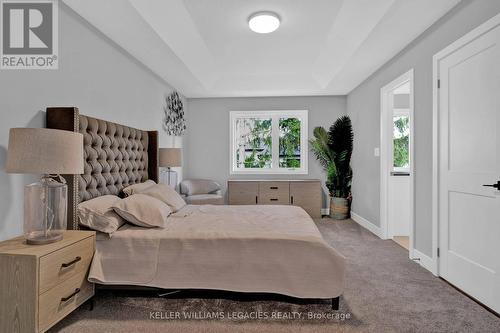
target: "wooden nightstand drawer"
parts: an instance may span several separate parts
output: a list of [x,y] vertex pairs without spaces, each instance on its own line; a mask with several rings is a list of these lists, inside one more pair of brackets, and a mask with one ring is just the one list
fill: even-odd
[[94,285],[88,282],[86,272],[81,273],[73,276],[40,296],[39,301],[39,319],[38,324],[39,331],[43,331],[51,326],[82,304],[94,294]]
[[40,275],[39,292],[40,294],[68,279],[75,275],[86,275],[88,269],[94,253],[94,241],[93,236],[80,241],[48,254],[40,258]]
[[0,242],[0,332],[38,333],[44,332],[88,299],[94,295],[94,285],[86,280],[95,246],[95,231],[77,231],[69,230],[63,232],[63,239],[57,242],[43,245],[28,245],[23,236]]

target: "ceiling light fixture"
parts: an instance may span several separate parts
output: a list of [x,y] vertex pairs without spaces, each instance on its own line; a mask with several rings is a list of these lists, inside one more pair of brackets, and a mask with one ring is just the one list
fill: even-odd
[[253,14],[249,17],[248,22],[249,28],[253,31],[257,33],[265,34],[266,33],[270,33],[276,30],[280,25],[280,18],[276,13],[272,12],[258,12]]

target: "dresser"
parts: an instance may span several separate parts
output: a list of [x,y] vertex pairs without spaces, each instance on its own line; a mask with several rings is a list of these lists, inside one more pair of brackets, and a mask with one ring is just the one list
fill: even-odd
[[229,205],[294,205],[302,207],[312,218],[321,218],[322,192],[320,180],[229,180],[227,185],[228,199]]
[[95,248],[95,231],[83,231],[69,230],[64,232],[63,240],[55,243],[43,245],[27,245],[23,237],[14,238],[0,243],[0,332],[44,332],[94,295],[94,285],[87,281],[88,272]]

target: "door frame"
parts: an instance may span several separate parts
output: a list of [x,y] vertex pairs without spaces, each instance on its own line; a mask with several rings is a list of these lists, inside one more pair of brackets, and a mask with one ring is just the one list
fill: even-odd
[[439,199],[439,182],[440,178],[439,167],[439,144],[440,125],[439,118],[439,84],[440,74],[439,69],[441,59],[442,60],[452,53],[492,30],[500,25],[500,14],[497,15],[488,20],[446,47],[433,56],[433,80],[432,84],[433,90],[433,143],[432,188],[432,259],[431,273],[440,276],[439,241],[439,226],[440,228],[439,213],[440,206]]
[[415,223],[414,200],[414,167],[415,163],[414,144],[414,71],[413,68],[380,89],[380,95],[381,104],[380,121],[380,211],[381,239],[388,239],[389,196],[389,175],[392,169],[390,164],[392,151],[392,127],[389,128],[389,110],[390,104],[389,95],[394,89],[407,82],[410,82],[410,98],[409,105],[410,127],[410,174],[409,178],[410,184],[410,208],[409,247],[409,258],[414,258],[414,233]]

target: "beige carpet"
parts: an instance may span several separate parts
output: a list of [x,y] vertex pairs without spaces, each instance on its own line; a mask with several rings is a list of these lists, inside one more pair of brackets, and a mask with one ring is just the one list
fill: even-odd
[[[315,221],[326,240],[345,255],[348,261],[347,284],[338,312],[332,311],[328,302],[321,302],[313,304],[292,304],[280,301],[249,301],[241,302],[230,299],[203,299],[197,298],[175,299],[117,296],[111,293],[101,293],[96,296],[96,305],[93,311],[88,311],[88,305],[84,305],[53,328],[51,332],[247,332],[376,332],[500,332],[500,319],[438,278],[408,259],[408,252],[391,240],[381,240],[352,221],[334,221],[329,218]],[[261,316],[261,319],[254,319],[250,316]],[[219,319],[206,319],[211,316]],[[189,315],[196,318],[186,319]]]

